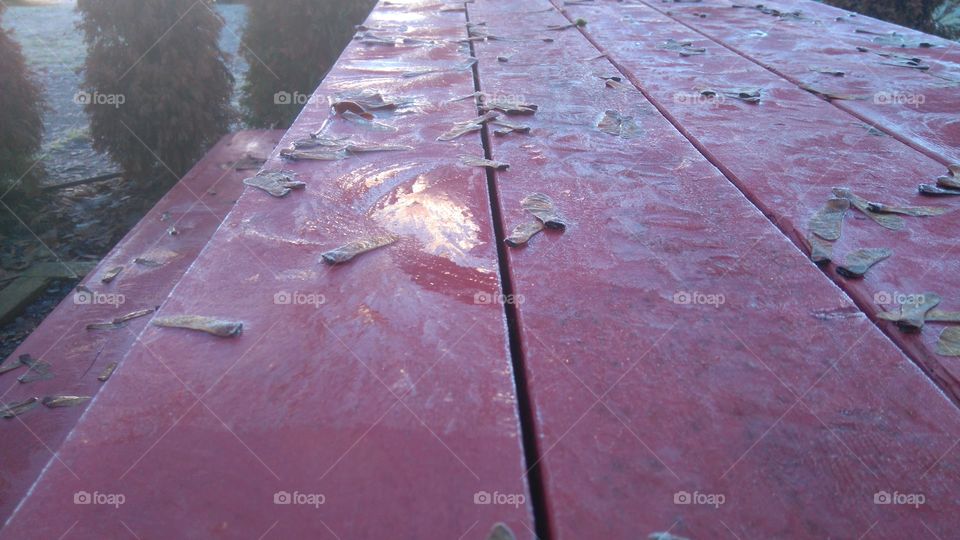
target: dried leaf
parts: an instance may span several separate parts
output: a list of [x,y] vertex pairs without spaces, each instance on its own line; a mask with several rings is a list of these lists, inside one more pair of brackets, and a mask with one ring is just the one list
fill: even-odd
[[841,237],[841,233],[843,218],[846,212],[850,207],[850,201],[843,198],[830,198],[827,202],[809,221],[808,226],[811,232],[822,239],[830,241],[836,241]]
[[483,123],[493,120],[498,118],[499,114],[495,112],[489,111],[482,116],[469,120],[455,123],[453,128],[438,137],[437,141],[448,141],[453,140],[467,133],[478,131],[482,128]]
[[813,71],[819,73],[833,76],[837,77],[841,77],[845,76],[845,72],[841,70],[830,68],[826,68],[820,67],[822,68],[814,68],[810,71]]
[[504,523],[498,521],[492,528],[486,540],[517,540],[511,529]]
[[107,284],[113,281],[120,273],[124,268],[123,266],[118,266],[109,270],[105,273],[101,279],[101,283]]
[[951,327],[944,329],[939,338],[937,346],[937,353],[944,356],[960,356],[960,327]]
[[861,96],[855,96],[847,94],[839,94],[824,90],[822,90],[806,84],[799,84],[800,88],[813,94],[828,100],[864,100],[868,98]]
[[532,130],[530,126],[514,124],[501,119],[497,119],[490,122],[493,125],[501,127],[502,129],[494,130],[494,134],[500,136],[506,135],[510,133],[528,133]]
[[498,99],[485,99],[482,104],[482,108],[485,112],[494,111],[500,111],[508,115],[532,115],[536,113],[539,107],[535,104],[521,102],[516,100]]
[[860,278],[874,265],[883,260],[892,256],[893,251],[886,248],[862,248],[848,254],[843,265],[837,267],[837,272],[843,276],[849,278]]
[[605,133],[625,139],[630,139],[641,135],[642,131],[632,116],[622,116],[619,112],[611,110],[606,110],[598,122],[597,128]]
[[28,355],[21,355],[19,359],[13,360],[9,356],[2,365],[0,363],[0,374],[3,374],[24,367],[25,365],[22,360],[24,357],[29,358],[31,357]]
[[809,234],[806,239],[810,250],[810,257],[811,261],[819,265],[826,264],[832,261],[833,246],[832,242],[825,241],[813,234]]
[[706,49],[702,47],[693,47],[692,41],[678,41],[671,38],[658,46],[658,49],[678,52],[683,57],[704,54]]
[[118,365],[118,362],[111,362],[106,366],[97,378],[100,382],[105,382],[112,376]]
[[286,148],[280,151],[280,156],[287,159],[294,160],[336,161],[345,158],[346,154],[340,150],[302,150]]
[[541,193],[533,193],[523,198],[521,204],[522,208],[533,214],[536,217],[548,228],[562,230],[566,228],[566,222],[559,214],[552,199],[546,195]]
[[244,184],[261,189],[266,192],[275,197],[282,197],[286,195],[293,189],[299,189],[305,187],[305,183],[295,179],[295,174],[288,171],[263,171],[253,177],[242,180]]
[[868,210],[876,213],[901,214],[916,217],[923,217],[938,216],[950,211],[950,208],[942,207],[918,206],[896,206],[880,203],[868,202]]
[[516,226],[511,233],[505,240],[506,244],[511,247],[518,247],[524,245],[535,235],[543,230],[544,224],[539,221],[528,222]]
[[[140,257],[136,258],[132,261],[136,264],[149,267],[159,267],[177,257],[179,253],[164,249],[154,249]],[[92,292],[88,290],[87,292]]]
[[711,97],[722,96],[726,98],[736,99],[751,104],[755,104],[761,102],[763,89],[759,88],[748,88],[736,89],[718,90],[710,88],[695,88],[703,97]]
[[49,408],[59,408],[77,406],[90,400],[91,396],[54,395],[56,396],[47,396],[42,399],[42,404]]
[[960,323],[960,312],[953,312],[934,309],[926,313],[925,320],[928,322],[937,322]]
[[20,362],[28,367],[28,371],[16,379],[21,383],[28,383],[40,380],[46,380],[54,378],[54,376],[50,369],[52,367],[48,363],[32,359],[29,355],[21,355]]
[[7,419],[11,419],[24,413],[37,406],[39,399],[36,397],[32,397],[21,401],[3,405],[0,405],[0,415]]
[[921,295],[911,295],[918,300],[900,305],[900,316],[896,323],[903,331],[910,332],[920,331],[924,325],[926,318],[926,314],[941,302],[941,297],[934,293],[925,293]]
[[357,124],[373,130],[387,132],[395,132],[399,131],[398,128],[378,121],[372,120],[357,114],[350,111],[347,111],[342,114],[343,118]]
[[413,150],[413,147],[406,145],[367,143],[356,143],[352,142],[345,147],[346,151],[352,154],[388,151],[404,151]]
[[147,308],[145,309],[137,310],[115,318],[110,321],[91,323],[85,326],[87,330],[104,329],[115,329],[124,327],[126,322],[141,317],[148,315],[154,312],[155,308]]
[[350,242],[335,249],[326,252],[321,255],[323,261],[332,265],[341,264],[349,261],[355,257],[362,254],[394,243],[398,238],[388,235],[383,235]]
[[498,170],[505,170],[509,168],[509,164],[497,161],[471,156],[461,156],[461,161],[464,165],[471,166],[486,167]]
[[570,24],[552,25],[548,25],[546,28],[547,30],[556,31],[564,30],[578,27],[582,27],[587,25],[587,21],[581,18],[577,18],[575,22]]
[[180,328],[200,331],[222,337],[232,337],[238,335],[242,332],[243,326],[242,322],[219,319],[214,317],[191,315],[176,315],[153,318],[152,324],[159,327]]
[[937,181],[937,185],[941,188],[947,189],[960,190],[960,165],[949,165],[949,174],[944,176],[938,177]]
[[405,104],[407,100],[385,97],[379,92],[369,89],[365,89],[358,93],[348,94],[342,94],[330,99],[331,106],[337,113],[342,114],[349,111],[361,115],[369,114],[370,111],[389,109],[395,109],[399,106]]
[[919,184],[918,190],[920,194],[930,196],[960,196],[960,189],[949,189],[934,185],[926,184]]
[[852,193],[849,188],[841,187],[835,187],[831,190],[835,197],[843,198],[849,200],[851,205],[881,226],[894,231],[902,230],[905,226],[903,219],[896,215],[892,214],[887,214],[871,211],[869,207],[870,202]]

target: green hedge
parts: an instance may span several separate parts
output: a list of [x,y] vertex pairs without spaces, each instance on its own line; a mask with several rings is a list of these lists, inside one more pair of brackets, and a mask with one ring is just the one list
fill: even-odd
[[354,26],[363,22],[375,4],[376,0],[249,0],[249,14],[243,37],[243,55],[250,65],[241,100],[245,121],[248,125],[258,127],[288,127],[299,113],[308,97],[312,94],[354,35]]
[[[33,169],[33,159],[42,144],[44,102],[42,92],[42,87],[26,64],[20,46],[13,38],[11,33],[0,28],[0,127],[0,191],[2,197],[15,182],[17,187],[28,187],[27,183],[18,180]],[[0,1],[0,23],[5,5]]]
[[226,132],[233,116],[230,103],[233,80],[217,42],[224,20],[212,9],[210,0],[78,0],[81,23],[88,49],[84,77],[84,87],[77,97],[90,116],[93,142],[96,149],[107,153],[133,177],[180,177]]

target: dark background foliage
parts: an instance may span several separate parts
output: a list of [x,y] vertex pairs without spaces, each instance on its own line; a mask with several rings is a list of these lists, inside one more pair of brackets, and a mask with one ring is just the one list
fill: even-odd
[[[953,27],[946,27],[938,24],[935,15],[940,7],[944,5],[944,0],[825,0],[829,4],[925,32],[951,38],[957,37],[957,29]],[[946,2],[956,8],[960,2]]]
[[[208,6],[208,0],[78,0],[82,18],[80,23],[88,48],[84,77],[84,90],[95,98],[85,106],[91,121],[90,129],[95,149],[108,153],[132,178],[166,178],[169,182],[184,174],[227,130],[232,118],[230,100],[233,78],[225,64],[225,58],[218,46],[218,37],[224,21]],[[124,103],[118,106],[97,103],[95,93],[101,96],[123,96]]]
[[[20,47],[14,40],[12,34],[0,29],[0,196],[2,196],[15,181],[31,169],[32,159],[42,143],[43,127],[42,118],[44,107],[41,87],[25,63]],[[0,20],[6,6],[0,1]]]
[[[337,59],[354,34],[354,26],[363,22],[377,0],[248,0],[249,14],[243,37],[245,47],[243,54],[250,66],[241,102],[246,123],[253,127],[288,127],[300,112],[304,103],[303,99],[297,100],[296,96],[310,96]],[[287,103],[277,103],[275,98],[279,92],[290,97]]]

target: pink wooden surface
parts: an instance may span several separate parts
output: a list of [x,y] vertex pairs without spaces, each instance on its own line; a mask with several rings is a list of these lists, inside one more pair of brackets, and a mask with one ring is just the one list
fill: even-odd
[[[944,166],[891,137],[871,135],[860,121],[780,77],[643,4],[604,3],[596,6],[569,6],[570,16],[592,20],[585,32],[623,68],[625,72],[734,184],[799,246],[804,246],[809,220],[831,195],[831,187],[845,186],[866,199],[897,205],[936,205],[960,209],[960,199],[933,199],[917,195],[917,185],[946,173]],[[959,247],[953,232],[960,227],[960,212],[955,211],[934,218],[906,218],[904,231],[889,231],[856,212],[848,213],[841,238],[834,251],[838,261],[855,248],[890,247],[895,255],[871,269],[863,280],[841,278],[832,264],[825,271],[870,315],[896,307],[887,300],[935,291],[944,297],[942,309],[960,310],[960,300],[951,293],[960,289],[960,257],[953,256]],[[905,334],[886,321],[879,325],[955,399],[960,395],[960,364],[954,359],[934,353],[939,327],[932,326],[920,334]],[[734,99],[717,100],[702,97],[693,89],[704,86],[721,89],[749,87],[764,89],[760,104],[747,104]],[[657,48],[669,39],[688,40],[707,49],[706,54],[686,57]]]
[[[382,2],[366,24],[377,36],[413,38],[395,46],[351,44],[280,146],[316,132],[415,147],[411,151],[367,154],[332,162],[285,162],[274,152],[265,168],[293,170],[308,186],[281,199],[248,189],[166,300],[159,314],[199,313],[244,321],[243,335],[225,339],[178,330],[131,325],[137,342],[78,423],[79,409],[31,411],[25,418],[64,411],[76,425],[54,459],[37,452],[17,474],[38,479],[0,533],[0,540],[39,537],[242,538],[485,538],[493,523],[504,520],[522,538],[642,538],[661,530],[685,538],[950,538],[960,523],[953,509],[958,476],[960,365],[932,352],[936,325],[913,337],[873,319],[882,297],[937,290],[946,309],[957,310],[956,212],[934,218],[906,218],[906,230],[890,232],[856,214],[848,214],[836,256],[858,247],[892,247],[896,253],[857,282],[812,265],[800,249],[808,220],[839,184],[882,203],[954,205],[915,196],[916,185],[943,174],[951,139],[933,137],[948,116],[829,103],[798,88],[785,52],[752,60],[698,33],[742,32],[749,17],[717,0],[692,4],[601,1],[560,6],[560,0],[477,0],[462,6],[424,1]],[[530,134],[469,134],[447,143],[435,139],[455,123],[476,116],[475,88],[490,98],[539,104],[536,114],[508,119],[534,128]],[[396,133],[366,130],[330,112],[327,97],[366,88],[415,99],[395,112],[377,113]],[[503,234],[531,217],[519,202],[533,191],[550,195],[570,222],[565,232],[541,232],[525,248],[503,248]],[[319,253],[367,234],[398,234],[399,242],[335,268],[319,263]],[[778,47],[804,38],[803,64],[822,58],[806,28],[775,20],[768,35]],[[701,98],[696,88],[763,87],[761,104]],[[632,118],[634,138],[619,137],[596,129],[608,109]],[[659,47],[668,39],[691,40],[708,53],[687,58]],[[462,165],[459,157],[484,155],[511,165],[499,173]],[[875,113],[898,138],[870,135],[862,120]],[[465,43],[467,21],[493,38]],[[75,504],[80,492],[124,504]],[[828,20],[837,12],[803,2],[803,7]],[[475,73],[460,68],[473,52],[479,59]],[[830,39],[847,40],[841,26],[828,25]],[[716,19],[690,18],[697,11],[717,10]],[[585,28],[549,29],[585,18]],[[286,493],[306,504],[276,504]],[[864,28],[891,28],[863,18]]]
[[[272,151],[282,135],[283,131],[243,131],[225,136],[124,238],[82,283],[98,295],[68,296],[14,352],[8,361],[13,361],[25,353],[52,366],[53,379],[23,384],[16,382],[25,369],[0,374],[3,393],[0,401],[7,403],[54,394],[94,396],[104,384],[96,379],[107,365],[123,359],[151,317],[134,319],[124,328],[108,330],[85,330],[88,323],[107,321],[130,312],[160,305],[206,244],[243,190],[242,179],[257,171],[236,171],[231,166],[247,154],[264,157]],[[5,521],[85,410],[84,406],[56,409],[38,408],[14,419],[2,421],[3,439],[0,449],[0,520]],[[159,259],[163,252],[175,253],[161,266],[149,267],[132,263],[138,257]],[[125,268],[109,285],[101,283],[102,276],[117,265]],[[179,232],[172,237],[167,231],[172,225]]]
[[[439,12],[423,3],[383,4],[366,23],[378,34],[436,40],[428,45],[375,46],[353,42],[283,140],[283,147],[328,123],[328,134],[417,147],[413,151],[365,154],[334,162],[285,162],[274,153],[265,168],[293,170],[308,186],[280,200],[250,187],[162,307],[158,315],[199,314],[242,320],[244,333],[234,339],[148,326],[79,423],[4,529],[0,538],[50,537],[101,538],[134,534],[142,538],[376,538],[484,538],[495,522],[507,522],[520,536],[532,536],[516,401],[502,305],[483,299],[497,297],[499,278],[484,170],[459,164],[459,154],[482,154],[477,133],[447,143],[435,140],[455,122],[476,116],[472,101],[448,101],[474,91],[472,72],[464,69],[406,78],[403,72],[463,64],[468,57],[463,12]],[[334,93],[374,88],[415,102],[380,119],[399,128],[397,133],[369,131],[331,115],[326,98]],[[322,264],[320,253],[374,232],[400,235],[399,242],[335,268]],[[121,506],[74,504],[76,492],[124,495]],[[278,293],[304,300],[276,303]],[[275,504],[291,500],[315,504]]]
[[[838,94],[845,94],[863,99],[834,101],[835,105],[894,135],[943,163],[960,163],[960,96],[960,50],[957,43],[861,16],[852,17],[844,11],[812,1],[764,2],[766,6],[787,12],[801,10],[801,19],[774,17],[748,8],[731,8],[731,3],[724,0],[709,0],[695,4],[645,3],[663,12],[671,12],[673,18],[798,84],[806,84]],[[929,69],[923,70],[887,65],[895,60],[874,53],[888,53],[920,58]],[[844,77],[813,71],[822,68],[845,71]],[[871,52],[859,52],[858,47],[868,48]],[[920,47],[921,42],[934,47]]]
[[[715,72],[694,60],[679,60],[650,46],[671,37],[686,37],[668,22],[645,18],[634,26],[622,20],[626,7],[610,1],[605,7],[569,6],[570,20],[548,10],[548,2],[528,2],[518,11],[507,0],[489,0],[468,5],[470,17],[500,39],[476,44],[481,85],[489,95],[517,95],[541,108],[524,122],[534,127],[530,136],[490,137],[493,159],[511,164],[496,176],[505,229],[530,218],[518,205],[523,195],[538,190],[552,196],[571,223],[565,232],[538,235],[527,247],[508,251],[524,355],[538,426],[538,443],[552,538],[643,538],[658,530],[689,538],[912,538],[934,533],[947,538],[957,527],[952,491],[960,473],[953,446],[960,434],[960,419],[955,408],[888,338],[633,88],[608,89],[601,78],[619,74],[576,29],[553,32],[554,43],[533,46],[523,39],[547,33],[546,27],[585,18],[587,33],[597,38],[616,61],[645,68],[636,78],[658,88],[695,71]],[[790,160],[806,160],[808,173],[816,162],[789,123],[802,115],[826,121],[838,115],[829,105],[783,85],[774,87],[772,103],[761,108],[735,103],[712,111],[709,123],[690,113],[685,119],[713,139],[728,141],[721,149],[732,166],[787,169]],[[642,135],[632,139],[617,138],[593,127],[608,108],[634,118]],[[925,493],[926,503],[917,508],[874,503],[883,492]],[[843,131],[833,136],[812,132],[808,122],[806,138],[822,141],[816,152],[844,142]],[[766,83],[768,74],[748,63],[736,76]],[[770,177],[781,185],[784,205],[797,205],[790,179]],[[894,154],[914,165],[930,162],[909,148]],[[741,64],[713,57],[712,62],[733,71]],[[750,139],[738,124],[761,132]]]

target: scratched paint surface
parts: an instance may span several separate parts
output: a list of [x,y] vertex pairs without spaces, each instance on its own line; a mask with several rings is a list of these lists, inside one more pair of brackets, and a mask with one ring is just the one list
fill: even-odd
[[[895,254],[869,271],[864,279],[850,280],[837,276],[834,264],[824,270],[853,297],[869,315],[896,307],[894,300],[928,292],[939,292],[944,298],[943,309],[957,310],[960,301],[947,291],[960,290],[960,259],[952,255],[959,247],[953,232],[960,226],[960,199],[932,200],[917,194],[917,185],[946,173],[945,166],[891,137],[872,135],[862,122],[773,73],[736,54],[645,5],[605,3],[597,6],[569,6],[570,17],[583,17],[593,22],[585,30],[700,147],[750,199],[800,246],[804,246],[808,221],[831,195],[831,187],[846,186],[868,200],[900,205],[939,205],[954,210],[935,218],[907,218],[903,230],[893,231],[878,226],[856,211],[847,213],[842,236],[834,250],[838,263],[855,248],[892,248]],[[933,326],[920,334],[904,334],[885,321],[879,325],[950,393],[960,397],[960,363],[934,353],[939,328]],[[718,89],[755,88],[763,90],[760,104],[750,104],[735,99],[703,97],[696,89],[706,87]],[[707,49],[705,54],[685,57],[660,47],[668,40],[687,41]],[[760,267],[757,272],[776,272],[773,268]]]
[[[16,382],[23,369],[0,375],[5,403],[53,394],[94,396],[104,384],[96,379],[109,364],[121,361],[151,317],[131,320],[125,328],[92,331],[85,328],[88,323],[107,321],[131,312],[159,305],[196,258],[243,190],[241,180],[252,172],[234,170],[231,166],[247,154],[266,157],[283,135],[283,131],[246,131],[228,135],[155,206],[82,283],[93,293],[79,293],[64,300],[20,346],[11,356],[11,361],[24,353],[51,365],[54,379],[22,384]],[[85,410],[85,405],[51,410],[39,408],[12,420],[3,420],[0,460],[0,521],[5,521]],[[110,284],[101,283],[102,275],[119,265],[125,268]],[[132,263],[135,258],[165,260],[161,266],[149,266]],[[167,233],[170,227],[176,227],[177,235]]]
[[[664,24],[647,20],[636,27],[625,24],[621,8],[612,2],[608,11],[572,5],[570,20],[550,10],[549,2],[528,2],[518,11],[507,0],[490,0],[468,5],[470,17],[497,38],[476,44],[481,86],[489,96],[511,96],[540,107],[534,116],[516,117],[532,127],[530,135],[491,136],[491,158],[511,165],[496,176],[505,229],[530,219],[518,201],[536,190],[551,196],[570,223],[565,232],[539,233],[524,248],[508,250],[510,272],[518,299],[519,327],[538,427],[538,442],[553,538],[643,538],[658,530],[689,538],[801,538],[850,537],[903,538],[928,534],[924,524],[943,537],[956,528],[951,485],[960,474],[951,447],[960,432],[958,411],[875,326],[628,83],[607,88],[604,78],[620,75],[577,30],[546,31],[581,17],[589,21],[584,31],[613,40],[617,27],[641,28],[623,39],[631,42],[629,59],[652,64],[640,79],[669,79],[684,68],[649,59],[658,54],[650,44],[683,34],[663,34]],[[607,109],[635,119],[642,136],[627,139],[595,128]],[[927,493],[927,503],[918,509],[874,504],[877,492]],[[761,125],[748,104],[730,104],[712,113],[714,118]],[[793,114],[829,114],[827,103],[802,101]],[[731,122],[722,125],[732,141],[747,139]],[[553,36],[554,43],[532,45],[534,37]]]
[[[454,123],[476,116],[471,101],[448,101],[474,91],[472,72],[459,67],[468,59],[463,12],[440,12],[423,2],[381,5],[366,23],[376,35],[424,40],[393,46],[352,44],[281,143],[283,147],[326,125],[325,134],[416,147],[412,151],[363,154],[332,162],[285,162],[274,153],[265,168],[293,170],[308,186],[279,199],[249,187],[158,314],[196,314],[243,320],[243,333],[234,339],[148,326],[108,385],[97,397],[24,502],[0,534],[0,538],[57,537],[69,530],[71,538],[121,537],[130,533],[153,538],[377,538],[482,538],[500,520],[524,537],[532,527],[512,372],[499,289],[495,246],[484,171],[459,164],[459,154],[483,155],[478,133],[445,143],[435,139]],[[397,132],[369,130],[331,114],[328,96],[372,88],[414,101],[379,120],[397,128]],[[320,263],[320,253],[374,232],[399,235],[400,241],[335,268]],[[121,506],[74,504],[74,492],[125,495]],[[417,76],[403,74],[431,68],[445,71]]]

